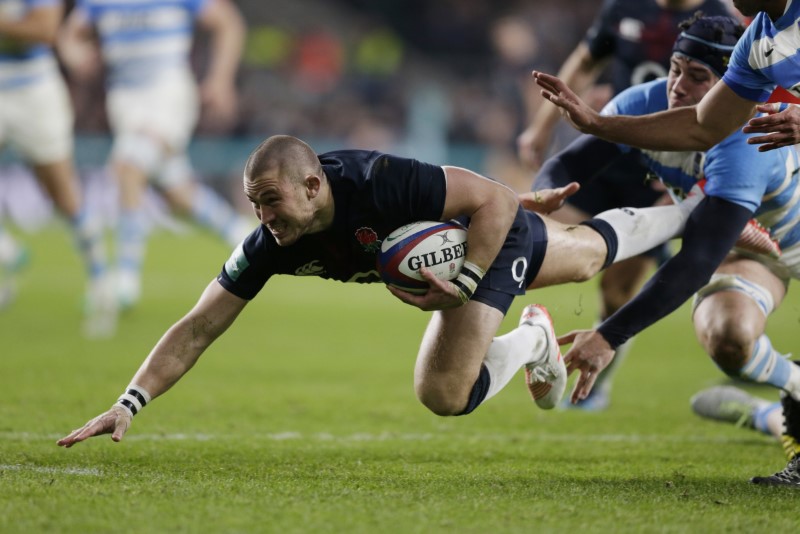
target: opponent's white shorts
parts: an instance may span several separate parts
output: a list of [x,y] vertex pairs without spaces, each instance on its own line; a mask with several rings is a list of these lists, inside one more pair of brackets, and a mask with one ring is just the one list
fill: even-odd
[[0,146],[7,143],[15,147],[28,164],[40,165],[60,162],[72,157],[74,138],[74,117],[68,90],[62,78],[56,74],[42,79],[34,83],[11,89],[0,90]]
[[142,87],[112,87],[107,94],[107,110],[110,126],[114,135],[116,150],[126,136],[140,137],[144,135],[167,147],[172,154],[181,153],[186,149],[199,117],[199,96],[196,82],[191,72],[187,70],[181,70],[164,77],[156,83]]

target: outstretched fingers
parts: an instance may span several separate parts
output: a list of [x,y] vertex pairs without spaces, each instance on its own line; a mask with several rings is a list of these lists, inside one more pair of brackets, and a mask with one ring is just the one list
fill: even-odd
[[131,417],[128,413],[119,408],[113,408],[108,411],[94,418],[78,429],[73,430],[71,433],[57,441],[57,445],[69,448],[75,444],[94,436],[111,433],[112,441],[119,442],[127,431],[130,425]]

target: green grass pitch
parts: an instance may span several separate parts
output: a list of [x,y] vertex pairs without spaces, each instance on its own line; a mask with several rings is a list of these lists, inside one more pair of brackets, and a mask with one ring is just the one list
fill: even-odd
[[[687,305],[640,336],[617,378],[610,411],[600,414],[538,410],[527,396],[521,374],[502,392],[468,417],[440,418],[428,413],[414,397],[412,382],[414,359],[427,314],[398,302],[380,285],[362,286],[284,277],[271,281],[227,334],[210,349],[182,382],[138,416],[124,441],[115,445],[106,435],[64,451],[54,441],[111,405],[161,334],[190,307],[227,258],[228,249],[201,232],[182,237],[159,232],[150,239],[142,304],[122,318],[117,335],[111,340],[87,341],[80,335],[81,271],[67,232],[58,226],[26,238],[33,261],[21,277],[19,299],[0,315],[0,532],[421,532],[791,532],[797,530],[797,491],[751,487],[750,476],[774,472],[786,465],[779,446],[764,435],[698,419],[690,412],[688,399],[696,390],[725,381],[694,340]],[[501,331],[514,327],[522,306],[535,301],[549,306],[559,332],[592,325],[596,309],[595,283],[537,290],[516,301]],[[796,349],[800,298],[792,291],[768,327],[775,346],[786,352]],[[758,389],[760,395],[778,398],[771,390]]]

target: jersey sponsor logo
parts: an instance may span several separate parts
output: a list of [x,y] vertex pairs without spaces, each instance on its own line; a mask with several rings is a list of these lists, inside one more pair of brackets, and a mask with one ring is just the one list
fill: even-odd
[[772,54],[774,50],[774,46],[772,46],[765,52],[765,56],[768,57]]
[[294,275],[297,276],[320,276],[325,272],[325,268],[321,265],[319,265],[319,260],[312,260],[312,261],[303,265],[295,270]]
[[365,272],[358,272],[353,274],[346,282],[349,283],[369,283],[380,282],[381,280],[380,276],[377,270],[372,270]]
[[249,266],[249,262],[246,257],[243,250],[243,245],[240,243],[234,250],[231,256],[226,262],[224,266],[225,272],[232,281],[236,281],[244,270]]
[[355,238],[367,253],[376,253],[379,249],[382,241],[378,239],[378,234],[372,229],[368,227],[360,227],[355,232]]

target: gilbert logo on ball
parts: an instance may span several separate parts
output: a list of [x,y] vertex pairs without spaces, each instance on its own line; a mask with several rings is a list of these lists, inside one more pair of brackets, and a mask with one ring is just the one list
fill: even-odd
[[419,273],[420,267],[426,267],[440,280],[450,280],[456,278],[460,271],[465,259],[467,243],[467,229],[454,221],[445,222],[433,221],[421,221],[402,226],[391,233],[383,240],[378,260],[378,269],[382,279],[385,283],[406,291],[419,294],[425,293],[429,286]]

